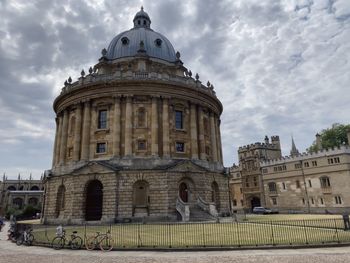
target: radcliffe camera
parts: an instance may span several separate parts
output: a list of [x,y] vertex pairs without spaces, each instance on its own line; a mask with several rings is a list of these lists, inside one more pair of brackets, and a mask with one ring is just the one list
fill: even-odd
[[4,21],[0,26],[0,120],[0,173],[0,262],[72,261],[79,262],[279,262],[293,258],[293,262],[331,262],[350,261],[350,227],[350,125],[347,118],[349,96],[345,89],[349,86],[350,52],[348,43],[350,8],[346,0],[320,1],[225,0],[221,1],[137,1],[132,2],[100,0],[25,2],[10,0],[0,4],[0,14]]

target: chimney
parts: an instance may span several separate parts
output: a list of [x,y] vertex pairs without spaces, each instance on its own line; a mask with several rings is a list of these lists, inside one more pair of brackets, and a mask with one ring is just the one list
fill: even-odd
[[316,145],[319,151],[320,150],[322,149],[321,139],[321,136],[318,132],[316,135]]

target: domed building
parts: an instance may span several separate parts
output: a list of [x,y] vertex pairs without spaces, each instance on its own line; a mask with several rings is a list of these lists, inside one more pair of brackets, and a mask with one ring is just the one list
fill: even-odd
[[212,85],[208,82],[206,86],[202,85],[197,73],[192,79],[192,73],[183,66],[180,56],[167,38],[151,29],[151,20],[143,8],[133,18],[134,27],[114,37],[107,49],[102,49],[102,55],[97,64],[86,72],[82,71],[79,79],[75,82],[70,78],[66,81],[61,93],[55,100],[53,106],[57,116],[52,169],[45,172],[45,196],[43,216],[43,223],[84,223],[90,221],[103,223],[107,222],[154,221],[185,221],[215,217],[229,211],[228,179],[224,172],[220,132],[220,116],[223,110],[222,105],[216,96]]

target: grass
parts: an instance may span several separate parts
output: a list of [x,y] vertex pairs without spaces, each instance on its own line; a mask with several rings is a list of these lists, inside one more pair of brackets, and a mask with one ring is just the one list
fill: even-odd
[[[304,225],[301,224],[302,220],[289,221],[289,223],[282,224],[278,221],[271,220],[267,222],[261,220],[254,222],[250,221],[239,223],[213,223],[173,224],[120,224],[108,226],[74,226],[65,227],[66,233],[68,238],[72,231],[76,230],[83,239],[94,235],[97,231],[104,233],[110,229],[116,248],[129,248],[146,247],[167,248],[206,247],[249,246],[282,245],[291,245],[314,244],[333,243],[350,242],[350,232],[339,229],[327,224],[335,220],[330,218],[321,223],[321,219],[309,220],[305,220]],[[55,236],[55,227],[49,226],[39,226],[34,228],[33,233],[37,242],[50,243]],[[340,225],[343,220],[335,219],[336,223]],[[310,222],[319,220],[318,225]]]
[[342,215],[333,215],[313,214],[279,214],[263,215],[251,214],[247,214],[245,218],[249,221],[273,221],[294,220],[310,220],[331,219],[342,219]]

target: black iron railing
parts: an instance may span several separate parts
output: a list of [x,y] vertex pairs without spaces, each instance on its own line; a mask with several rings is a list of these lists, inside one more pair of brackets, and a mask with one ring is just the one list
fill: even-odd
[[[250,221],[223,223],[170,223],[148,224],[118,224],[93,226],[89,225],[63,226],[68,235],[73,231],[78,231],[78,235],[85,241],[89,236],[93,236],[97,232],[104,233],[110,230],[114,241],[114,249],[152,248],[162,249],[173,248],[182,248],[225,247],[245,247],[278,246],[322,245],[350,243],[350,231],[344,230],[344,224],[342,219],[319,219],[315,220],[255,221]],[[52,240],[56,234],[56,226],[48,225],[32,225],[35,240],[34,244],[41,245],[50,246]]]

